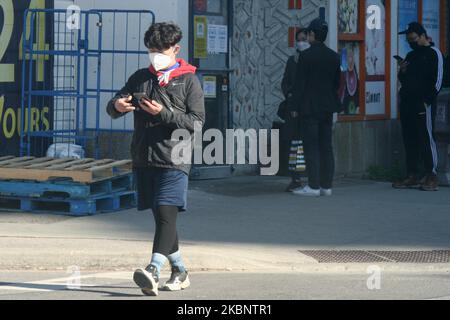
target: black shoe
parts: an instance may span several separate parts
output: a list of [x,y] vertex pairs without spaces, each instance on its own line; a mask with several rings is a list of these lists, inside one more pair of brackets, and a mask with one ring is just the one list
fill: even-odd
[[144,294],[150,296],[158,296],[159,277],[157,273],[157,269],[153,265],[149,265],[144,269],[137,269],[134,273],[133,279],[135,282],[141,289]]
[[178,267],[173,267],[172,269],[172,273],[170,278],[165,284],[162,290],[167,291],[180,291],[186,289],[190,286],[190,283],[189,276],[187,271],[181,272]]
[[409,189],[416,188],[420,186],[420,181],[414,176],[410,176],[404,180],[393,183],[392,187],[396,189]]
[[287,187],[286,192],[293,192],[295,190],[303,187],[303,185],[302,181],[298,180],[292,180],[289,186]]

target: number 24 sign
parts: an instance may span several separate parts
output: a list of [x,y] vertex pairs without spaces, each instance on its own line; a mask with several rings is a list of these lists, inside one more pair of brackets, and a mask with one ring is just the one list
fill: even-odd
[[[30,19],[28,18],[27,30],[23,30],[23,13],[27,8],[32,9],[44,9],[49,1],[43,0],[14,1],[12,0],[0,0],[0,10],[4,13],[0,17],[0,30],[2,30],[0,34],[0,83],[13,83],[17,81],[16,77],[17,73],[17,64],[23,59],[22,46],[24,34],[29,41],[30,33]],[[36,50],[49,50],[49,45],[46,41],[46,23],[39,23],[45,20],[45,13],[37,13],[35,21],[36,25],[36,35],[34,36],[35,42],[33,45]],[[36,63],[36,77],[35,81],[40,82],[44,82],[44,74],[45,62],[49,56],[39,55],[33,57]],[[29,59],[28,54],[26,59]]]

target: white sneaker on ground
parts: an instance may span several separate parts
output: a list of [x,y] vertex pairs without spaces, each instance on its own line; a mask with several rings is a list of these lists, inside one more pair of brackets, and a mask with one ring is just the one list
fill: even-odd
[[179,268],[177,267],[173,267],[170,279],[167,281],[162,289],[164,291],[179,291],[187,289],[190,285],[190,283],[189,276],[187,271],[181,272]]
[[135,283],[140,287],[143,294],[149,296],[158,296],[159,292],[158,293],[159,277],[156,271],[155,267],[150,264],[147,268],[143,269],[137,269],[134,273],[133,278]]
[[308,186],[305,186],[307,187],[297,189],[293,191],[293,194],[301,196],[312,197],[319,197],[321,196],[321,192],[320,189],[313,189]]
[[320,195],[322,196],[326,196],[327,197],[332,196],[332,189],[321,189],[320,191]]

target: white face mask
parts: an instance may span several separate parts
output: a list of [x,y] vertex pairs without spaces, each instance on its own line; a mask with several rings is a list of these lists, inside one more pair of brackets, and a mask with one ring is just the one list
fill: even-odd
[[149,55],[150,61],[156,71],[158,71],[163,70],[168,68],[172,60],[171,57],[161,53],[156,52],[154,53],[149,53]]
[[301,41],[297,42],[297,50],[302,51],[304,51],[310,48],[311,44],[310,46],[309,42],[305,41]]

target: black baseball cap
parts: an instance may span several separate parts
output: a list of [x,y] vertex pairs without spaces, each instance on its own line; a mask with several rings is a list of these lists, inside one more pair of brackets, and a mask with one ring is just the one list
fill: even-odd
[[308,31],[328,31],[328,23],[324,20],[320,18],[315,18],[306,29]]
[[419,23],[417,22],[413,22],[408,24],[408,28],[405,30],[401,32],[399,32],[399,35],[414,33],[417,33],[418,35],[427,34],[427,32],[425,28]]

